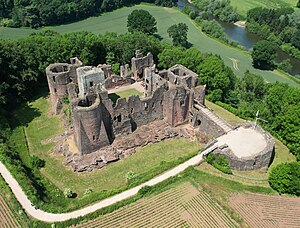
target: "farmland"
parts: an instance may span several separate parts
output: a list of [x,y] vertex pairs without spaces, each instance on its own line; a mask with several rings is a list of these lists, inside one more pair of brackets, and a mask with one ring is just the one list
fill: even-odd
[[12,211],[9,207],[7,203],[6,203],[4,199],[0,194],[0,227],[10,227],[8,228],[22,227],[16,219]]
[[276,8],[283,7],[295,7],[297,2],[297,0],[231,0],[231,5],[232,5],[237,8],[238,13],[242,15],[242,16],[246,16],[247,11],[253,8],[258,7]]
[[295,198],[280,196],[274,196],[258,194],[238,194],[230,197],[229,204],[236,212],[240,214],[245,221],[252,227],[299,227],[300,221],[300,198]]
[[230,217],[217,203],[215,203],[205,191],[201,190],[200,191],[189,183],[185,183],[159,194],[141,200],[137,202],[117,210],[107,215],[101,216],[94,220],[81,224],[75,227],[155,227],[213,227],[235,227],[236,223]]
[[[300,86],[288,77],[276,71],[263,71],[253,68],[252,63],[251,56],[247,53],[228,46],[206,36],[187,16],[175,9],[166,8],[149,5],[138,5],[133,7],[126,7],[110,13],[106,13],[101,16],[93,17],[74,23],[53,27],[47,27],[42,29],[50,29],[60,33],[86,31],[95,33],[96,34],[103,34],[107,32],[115,32],[119,34],[126,33],[127,31],[126,23],[127,17],[134,9],[144,9],[150,12],[157,20],[158,33],[166,42],[171,42],[171,40],[168,36],[167,29],[173,24],[181,22],[187,24],[189,28],[188,37],[188,41],[193,44],[194,47],[199,49],[200,51],[220,55],[226,64],[233,69],[234,73],[241,78],[246,70],[251,70],[252,72],[263,76],[266,81],[271,82],[279,81],[287,83],[291,85]],[[0,28],[0,38],[7,39],[16,39],[27,36],[31,33],[41,31],[41,30],[24,29]],[[237,66],[235,68],[231,59],[237,59]]]
[[28,227],[29,221],[25,214],[16,201],[10,190],[0,175],[0,227],[3,228],[1,227],[9,228]]

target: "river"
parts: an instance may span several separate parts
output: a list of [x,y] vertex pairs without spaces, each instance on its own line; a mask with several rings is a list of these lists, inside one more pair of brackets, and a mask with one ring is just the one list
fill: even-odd
[[[237,41],[238,43],[244,47],[249,51],[250,51],[255,43],[261,39],[260,37],[254,34],[249,32],[244,28],[235,25],[231,23],[227,23],[219,21],[218,21],[220,25],[221,25],[229,39]],[[286,53],[279,49],[277,51],[277,57],[275,60],[276,62],[280,62],[286,59],[290,59],[292,67],[290,74],[295,75],[300,75],[300,59],[297,59],[290,56]],[[181,9],[186,5],[187,5],[191,6],[194,10],[199,12],[199,8],[198,10],[194,5],[190,3],[186,0],[179,0],[178,3],[177,7]]]

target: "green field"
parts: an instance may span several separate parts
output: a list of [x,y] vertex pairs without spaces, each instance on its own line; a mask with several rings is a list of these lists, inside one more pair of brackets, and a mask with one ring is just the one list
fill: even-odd
[[[185,15],[176,9],[165,8],[149,5],[138,5],[138,6],[122,8],[113,12],[104,14],[98,17],[93,17],[75,23],[48,28],[61,33],[70,32],[87,31],[99,34],[103,34],[107,32],[116,32],[120,34],[127,32],[126,23],[128,14],[129,14],[135,9],[144,9],[150,12],[157,19],[158,32],[161,37],[166,41],[170,42],[172,40],[168,37],[167,30],[171,25],[181,22],[186,23],[189,27],[188,40],[197,48],[201,51],[204,52],[220,55],[225,62],[225,64],[231,67],[236,75],[242,77],[245,71],[249,70],[264,77],[267,82],[273,82],[278,81],[290,84],[291,85],[299,87],[299,85],[288,77],[276,71],[263,71],[252,68],[252,61],[251,56],[247,53],[225,45],[207,36]],[[0,38],[10,38],[15,39],[26,36],[32,32],[37,32],[38,30],[23,29],[1,28],[0,31]],[[238,61],[237,65],[238,69],[234,69],[232,59],[236,59]]]
[[297,0],[231,0],[231,5],[237,8],[238,13],[244,16],[246,16],[248,10],[249,10],[256,7],[277,8],[282,7],[295,7],[297,3]]

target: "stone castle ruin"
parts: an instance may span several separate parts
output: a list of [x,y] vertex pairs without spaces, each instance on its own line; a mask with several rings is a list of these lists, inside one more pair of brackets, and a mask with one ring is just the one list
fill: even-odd
[[[101,167],[108,162],[116,160],[122,156],[127,150],[139,145],[145,145],[149,142],[154,142],[179,135],[175,128],[187,125],[194,130],[203,132],[207,135],[214,137],[220,136],[232,130],[231,126],[222,121],[204,106],[205,102],[205,85],[200,84],[198,75],[185,67],[178,64],[166,70],[157,71],[151,52],[144,56],[138,50],[131,62],[131,71],[128,65],[120,66],[121,75],[119,76],[113,73],[110,65],[85,66],[76,58],[72,58],[70,64],[62,63],[51,64],[46,70],[50,94],[50,99],[54,109],[54,113],[58,114],[62,108],[64,100],[68,98],[70,103],[75,144],[79,152],[79,157],[89,157],[96,168]],[[114,103],[109,96],[110,91],[115,90],[122,86],[135,84],[141,82],[144,96],[132,95],[128,99],[120,98]],[[90,170],[89,166],[76,163],[73,158],[68,162],[73,164],[73,169],[79,171]],[[156,121],[160,123],[153,128],[160,129],[152,136],[147,135],[147,130],[142,131],[149,126],[155,125]],[[135,138],[142,138],[139,143],[123,138],[131,135]],[[124,151],[120,150],[125,143],[127,147]],[[99,152],[102,156],[98,157],[95,152]],[[106,151],[113,151],[108,156]]]

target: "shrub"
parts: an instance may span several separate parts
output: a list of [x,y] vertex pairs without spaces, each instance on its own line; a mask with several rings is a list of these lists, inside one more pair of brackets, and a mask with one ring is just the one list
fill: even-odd
[[72,198],[73,196],[73,191],[72,193],[71,189],[68,188],[64,190],[64,196],[67,198]]
[[39,169],[44,167],[45,165],[45,161],[34,155],[34,156],[31,157],[31,165],[34,169],[35,168]]
[[138,194],[143,196],[151,192],[152,191],[152,187],[147,185],[145,185],[145,186],[141,188],[138,192]]
[[84,195],[85,196],[91,194],[93,192],[92,189],[89,188],[85,190]]
[[230,168],[228,160],[226,156],[225,155],[221,155],[215,156],[215,154],[211,153],[206,157],[206,162],[221,171],[227,174],[232,174],[231,168]]
[[132,171],[128,171],[130,172],[127,172],[125,176],[126,178],[127,184],[129,184],[129,185],[135,182],[137,178],[138,175]]

